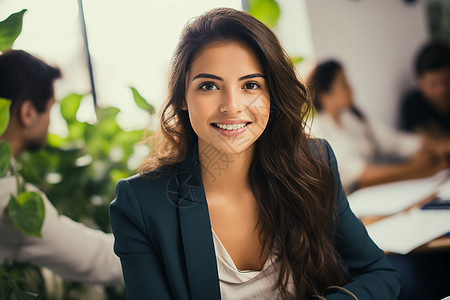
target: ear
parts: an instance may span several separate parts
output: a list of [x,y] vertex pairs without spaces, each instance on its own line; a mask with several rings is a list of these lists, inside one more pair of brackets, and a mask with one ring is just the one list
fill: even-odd
[[187,111],[188,109],[187,104],[185,99],[183,99],[182,102],[181,106],[181,110]]
[[38,114],[38,113],[31,100],[25,100],[21,105],[19,109],[19,120],[21,124],[25,127],[28,127],[35,123],[34,122]]

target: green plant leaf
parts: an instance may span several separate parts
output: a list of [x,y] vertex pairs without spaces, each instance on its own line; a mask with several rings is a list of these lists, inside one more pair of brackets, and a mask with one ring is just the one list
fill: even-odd
[[120,109],[116,107],[97,107],[96,109],[97,119],[97,123],[102,122],[105,120],[111,119],[115,121],[115,119],[117,115],[120,111]]
[[109,173],[110,179],[113,183],[117,183],[120,179],[125,178],[129,176],[129,173],[118,169],[112,169]]
[[294,66],[298,64],[304,60],[304,58],[300,56],[292,56],[290,57],[292,62]]
[[3,177],[9,169],[12,153],[10,146],[7,141],[0,141],[0,177]]
[[25,192],[18,195],[18,197],[11,196],[9,203],[7,208],[8,214],[12,222],[19,230],[28,235],[37,237],[41,238],[41,230],[43,223],[45,215],[45,207],[44,202],[42,198],[39,193],[35,192]]
[[47,137],[47,144],[53,147],[63,147],[65,142],[65,139],[61,137],[60,136],[55,134],[49,133]]
[[134,87],[130,87],[130,88],[132,91],[135,102],[137,105],[137,106],[150,113],[150,114],[154,114],[155,112],[153,105],[149,104],[139,93]]
[[274,0],[248,0],[249,9],[248,13],[263,23],[269,28],[274,29],[277,23],[280,16],[280,9],[278,3]]
[[76,114],[80,105],[81,101],[84,96],[85,95],[77,94],[71,94],[63,99],[60,104],[60,110],[63,117],[69,125],[70,124],[77,122],[76,118]]
[[8,126],[10,117],[10,109],[11,101],[4,98],[0,98],[0,137],[5,132]]
[[76,141],[83,145],[85,141],[83,141],[87,126],[90,125],[85,122],[81,123],[82,122],[74,122],[69,124],[68,123],[68,128],[69,134],[68,139],[74,141]]
[[11,14],[8,18],[1,22],[0,23],[0,51],[4,52],[10,48],[21,32],[22,28],[22,24],[23,16],[27,9],[23,9],[22,11],[15,13]]

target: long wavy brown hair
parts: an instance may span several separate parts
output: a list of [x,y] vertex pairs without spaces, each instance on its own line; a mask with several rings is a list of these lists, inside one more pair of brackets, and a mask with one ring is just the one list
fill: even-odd
[[[257,226],[263,249],[277,249],[277,255],[280,263],[278,279],[273,287],[279,289],[281,299],[305,299],[322,293],[327,286],[343,284],[345,280],[340,270],[339,261],[333,242],[332,226],[336,219],[336,209],[333,176],[325,158],[312,154],[310,139],[305,132],[306,118],[310,114],[311,104],[305,86],[298,80],[293,64],[283,49],[274,33],[258,20],[244,12],[231,9],[215,9],[200,16],[185,27],[172,60],[169,78],[168,98],[161,112],[161,129],[151,137],[151,154],[141,165],[140,172],[144,175],[158,168],[181,162],[198,139],[190,124],[188,113],[181,109],[185,93],[185,78],[193,57],[208,44],[220,41],[236,41],[244,43],[255,51],[263,68],[270,95],[271,107],[268,125],[263,133],[255,143],[255,154],[248,174],[252,190],[259,206],[259,218]],[[290,276],[295,286],[294,295],[289,291],[288,284]]]

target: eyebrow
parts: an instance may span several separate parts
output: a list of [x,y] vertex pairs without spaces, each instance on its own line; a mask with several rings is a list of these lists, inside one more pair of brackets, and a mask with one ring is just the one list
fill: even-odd
[[210,74],[205,73],[201,73],[197,75],[192,79],[194,80],[200,78],[204,78],[215,79],[221,81],[222,81],[224,80],[220,77]]
[[239,81],[247,79],[255,78],[260,77],[264,79],[265,79],[265,76],[259,73],[252,73],[254,74],[250,74],[245,76],[240,77],[238,80]]
[[[200,73],[193,78],[192,81],[199,78],[206,78],[213,79],[221,81],[224,79],[215,75],[204,73]],[[239,78],[238,81],[254,78],[260,77],[265,79],[264,75],[263,75],[259,73],[254,73],[252,74],[246,75]]]

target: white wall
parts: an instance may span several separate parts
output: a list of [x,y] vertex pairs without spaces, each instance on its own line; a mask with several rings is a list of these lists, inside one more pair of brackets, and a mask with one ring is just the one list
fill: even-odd
[[[148,114],[135,106],[129,86],[135,86],[141,94],[158,109],[166,98],[167,76],[170,60],[182,29],[189,19],[195,17],[208,10],[217,7],[232,7],[238,9],[242,8],[242,0],[175,0],[153,1],[142,0],[120,1],[96,0],[94,1],[83,1],[98,101],[100,106],[115,106],[121,109],[118,119],[119,124],[126,129],[138,129],[150,126]],[[23,29],[13,48],[22,49],[40,57],[49,63],[58,65],[63,73],[63,78],[57,81],[55,92],[58,100],[72,93],[90,93],[89,76],[85,60],[79,21],[77,1],[46,0],[42,1],[16,0],[0,0],[0,22],[11,14],[25,8],[29,10],[24,15]],[[56,104],[52,110],[51,132],[62,135],[66,134],[64,123]],[[76,117],[81,121],[92,120],[94,114],[91,98],[86,96]]]
[[412,65],[417,50],[427,38],[425,16],[423,5],[420,1],[413,5],[405,3],[401,0],[362,0],[358,1],[344,0],[301,0],[306,2],[315,57],[318,61],[332,57],[340,60],[346,69],[348,78],[353,88],[355,102],[369,118],[375,118],[393,126],[396,125],[399,101],[403,91],[414,84]]
[[305,0],[277,0],[281,12],[279,21],[275,30],[284,48],[285,48],[289,55],[303,57],[304,59],[297,67],[299,74],[303,76],[312,68],[314,61],[314,51],[312,39],[312,35],[306,2]]

